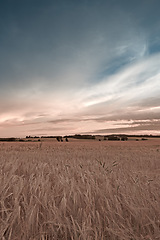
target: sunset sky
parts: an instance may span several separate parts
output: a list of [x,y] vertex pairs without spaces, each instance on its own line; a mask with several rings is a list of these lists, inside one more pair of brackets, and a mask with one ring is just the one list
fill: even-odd
[[160,0],[154,0],[56,0],[1,0],[0,5],[0,137],[7,137],[11,136],[20,137],[28,135],[48,135],[83,134],[110,134],[115,133],[138,134],[160,134],[160,12]]

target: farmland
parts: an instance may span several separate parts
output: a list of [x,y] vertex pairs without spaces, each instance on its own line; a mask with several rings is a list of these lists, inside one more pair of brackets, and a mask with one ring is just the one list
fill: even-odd
[[160,240],[160,139],[150,139],[147,141],[138,141],[132,140],[123,142],[119,141],[73,140],[72,139],[68,142],[59,142],[45,139],[44,141],[38,142],[0,142],[0,239],[7,240],[53,240],[79,240],[138,240],[142,239],[151,240]]

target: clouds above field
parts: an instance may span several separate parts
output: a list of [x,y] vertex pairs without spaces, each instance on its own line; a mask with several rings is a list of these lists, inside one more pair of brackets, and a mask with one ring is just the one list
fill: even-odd
[[[160,19],[158,11],[160,3],[156,0],[150,0],[132,3],[124,0],[120,1],[94,1],[90,2],[84,0],[80,2],[76,1],[28,1],[24,3],[17,0],[13,2],[9,0],[4,3],[0,3],[0,27],[1,31],[0,60],[0,132],[2,136],[10,134],[17,135],[40,134],[66,134],[92,132],[125,131],[150,131],[160,134],[156,120],[160,119],[160,43]],[[135,120],[149,120],[148,129],[144,129],[144,125],[139,124],[136,128],[127,123]],[[128,124],[118,130],[118,124],[122,121]]]

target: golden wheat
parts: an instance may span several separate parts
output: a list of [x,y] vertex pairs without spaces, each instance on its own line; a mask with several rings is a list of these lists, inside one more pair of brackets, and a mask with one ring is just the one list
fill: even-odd
[[36,142],[16,143],[0,143],[0,239],[7,240],[62,240],[103,240],[107,239],[116,240],[138,240],[142,239],[151,240],[160,240],[160,145],[158,140],[152,140],[144,142],[116,142],[80,141],[81,140],[67,143],[46,142],[40,143]]

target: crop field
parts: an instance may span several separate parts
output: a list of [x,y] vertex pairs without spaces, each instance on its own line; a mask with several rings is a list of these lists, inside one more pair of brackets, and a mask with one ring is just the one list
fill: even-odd
[[160,240],[160,139],[150,139],[147,141],[137,141],[133,140],[125,141],[70,140],[69,142],[44,141],[38,142],[0,142],[0,239],[5,240],[105,240]]

